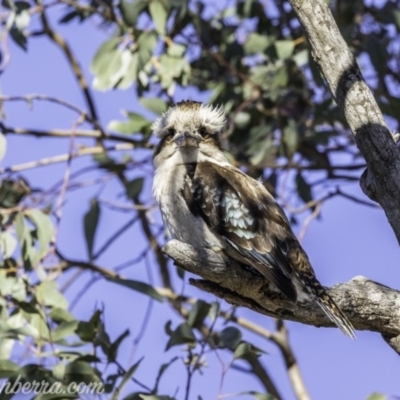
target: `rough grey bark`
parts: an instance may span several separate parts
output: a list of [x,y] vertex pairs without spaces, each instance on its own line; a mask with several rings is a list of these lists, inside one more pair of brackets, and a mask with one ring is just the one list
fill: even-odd
[[387,127],[382,114],[371,92],[367,86],[360,71],[355,58],[341,35],[330,10],[325,0],[289,0],[297,16],[305,31],[312,50],[312,55],[319,67],[326,80],[331,92],[339,107],[343,112],[359,148],[367,163],[368,168],[364,173],[361,180],[361,187],[366,195],[381,205],[400,245],[400,153],[397,148],[394,140]]
[[[174,260],[177,265],[203,278],[202,280],[190,279],[191,284],[224,299],[229,303],[249,308],[259,313],[273,317],[286,319],[320,327],[330,327],[334,326],[317,305],[312,303],[296,304],[290,301],[254,270],[244,267],[226,259],[222,254],[208,250],[204,250],[200,253],[191,246],[172,239],[162,250]],[[385,339],[396,351],[400,351],[400,292],[360,276],[346,283],[336,285],[328,290],[330,294],[349,318],[356,330],[367,330],[381,333]]]

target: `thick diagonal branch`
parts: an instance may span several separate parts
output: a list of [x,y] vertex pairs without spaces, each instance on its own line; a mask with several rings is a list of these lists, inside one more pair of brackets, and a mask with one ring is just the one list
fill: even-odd
[[361,186],[367,196],[381,204],[400,244],[400,153],[397,148],[394,140],[387,127],[383,116],[372,94],[363,78],[354,56],[350,51],[337,26],[325,0],[289,0],[305,31],[312,50],[312,55],[320,69],[338,106],[344,114],[348,124],[353,133],[358,146],[367,163],[368,168],[361,181]]
[[[272,285],[254,271],[225,259],[223,255],[209,250],[204,250],[200,254],[191,246],[172,239],[163,249],[176,263],[188,271],[201,276],[203,280],[191,279],[192,284],[221,298],[232,304],[249,308],[255,311],[272,317],[290,320],[319,327],[333,327],[333,325],[317,305],[312,303],[296,304],[291,302]],[[346,283],[336,285],[328,289],[329,293],[349,318],[356,330],[367,330],[381,333],[387,338],[393,338],[400,335],[400,292],[363,277],[357,277]]]

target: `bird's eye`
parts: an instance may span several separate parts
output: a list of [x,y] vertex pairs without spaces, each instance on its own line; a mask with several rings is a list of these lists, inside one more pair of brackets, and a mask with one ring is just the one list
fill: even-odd
[[172,139],[174,136],[176,132],[174,128],[169,128],[167,132],[167,138]]
[[203,126],[201,128],[200,126],[199,133],[204,139],[208,134],[208,133],[207,129]]

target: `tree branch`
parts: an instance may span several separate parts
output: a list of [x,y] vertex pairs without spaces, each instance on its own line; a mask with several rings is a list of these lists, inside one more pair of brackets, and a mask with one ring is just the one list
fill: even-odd
[[354,136],[358,146],[367,163],[368,172],[364,174],[364,180],[371,175],[367,182],[375,188],[365,191],[363,181],[360,185],[368,197],[374,192],[374,197],[370,197],[381,205],[385,212],[399,243],[400,243],[400,209],[399,205],[400,191],[400,153],[397,148],[394,140],[386,125],[384,118],[377,104],[373,95],[367,86],[360,71],[355,58],[342,37],[325,0],[289,0],[306,34],[311,46],[313,57],[323,74],[331,92],[339,107],[343,112]]
[[[16,127],[12,128],[4,125],[4,123],[0,122],[0,127],[1,131],[5,134],[27,135],[33,136],[39,138],[45,137],[47,138],[51,137],[56,138],[69,138],[72,136],[77,137],[98,139],[102,138],[106,140],[128,143],[137,144],[137,140],[133,139],[128,136],[119,135],[115,134],[107,133],[102,134],[101,130],[75,129],[77,130],[67,129],[63,129],[41,130],[29,129]],[[146,148],[146,145],[142,147]]]
[[52,157],[45,158],[35,161],[19,164],[13,166],[0,169],[0,175],[8,172],[20,172],[24,170],[40,167],[62,162],[66,162],[70,159],[72,159],[83,156],[90,155],[102,154],[108,151],[114,151],[133,150],[133,145],[126,143],[121,143],[114,146],[105,149],[101,146],[89,147],[83,147],[79,149],[72,153],[68,153]]
[[[254,271],[227,260],[221,254],[205,249],[200,254],[191,246],[172,239],[162,250],[179,265],[190,272],[201,276],[204,280],[190,279],[191,284],[224,299],[229,303],[249,308],[259,313],[282,319],[290,320],[320,327],[334,327],[317,304],[309,303],[302,304],[292,303],[272,285]],[[390,338],[400,335],[400,292],[359,276],[346,283],[336,285],[328,290],[330,295],[349,318],[355,328],[359,330],[366,330],[378,332]]]
[[[70,65],[78,83],[81,89],[90,113],[90,117],[91,117],[95,126],[100,129],[98,117],[93,97],[90,90],[85,78],[82,70],[79,64],[67,42],[57,32],[52,29],[49,23],[44,8],[41,13],[41,19],[44,31],[51,40],[57,45],[58,45],[65,55]],[[41,6],[41,0],[37,0],[37,4]]]

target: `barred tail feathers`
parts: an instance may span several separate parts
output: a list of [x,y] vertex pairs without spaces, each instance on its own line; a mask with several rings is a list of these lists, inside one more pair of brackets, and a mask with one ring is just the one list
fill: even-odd
[[314,276],[312,277],[301,277],[298,273],[298,278],[318,304],[330,320],[346,335],[353,339],[357,338],[356,337],[354,328],[351,323],[347,317],[341,310],[337,305],[332,298]]
[[339,329],[345,334],[354,340],[356,337],[354,329],[351,323],[345,315],[336,304],[331,297],[327,294],[324,289],[324,293],[319,295],[319,297],[315,296],[315,298],[318,304],[332,322],[336,324]]

